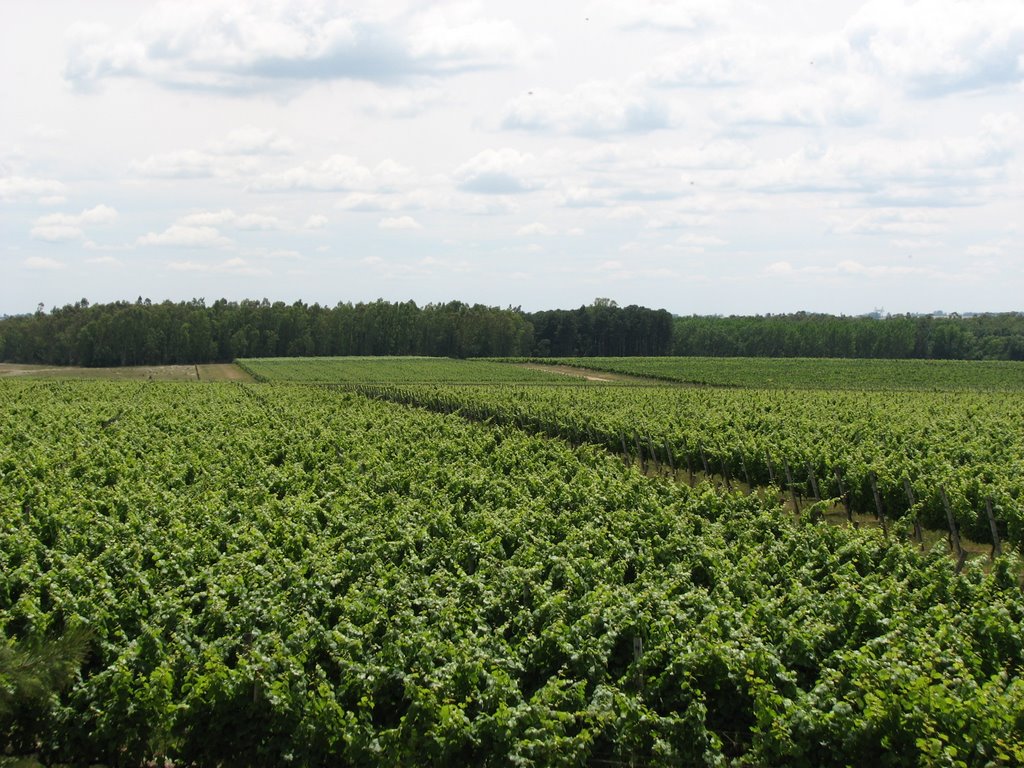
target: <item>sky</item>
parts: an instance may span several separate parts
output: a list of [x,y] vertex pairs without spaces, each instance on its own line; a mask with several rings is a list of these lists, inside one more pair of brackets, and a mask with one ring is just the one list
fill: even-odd
[[599,297],[687,314],[1024,311],[1024,3],[1019,0],[788,0],[641,0],[444,2],[265,0],[150,3],[133,0],[5,0],[0,5],[0,314],[17,314],[79,301],[262,299],[324,303],[369,301],[464,302],[535,310],[579,307]]

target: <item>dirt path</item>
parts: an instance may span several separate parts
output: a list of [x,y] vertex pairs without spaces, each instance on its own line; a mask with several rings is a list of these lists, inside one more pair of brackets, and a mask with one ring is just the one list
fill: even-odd
[[253,381],[251,376],[234,364],[182,365],[148,366],[134,366],[107,368],[87,368],[68,366],[27,365],[3,363],[0,366],[0,378],[7,377],[96,379],[131,380],[184,381]]
[[28,365],[8,363],[0,363],[0,377],[10,377],[39,375],[60,370],[51,367],[35,365]]
[[239,381],[250,382],[254,380],[250,375],[235,364],[207,364],[205,365],[197,365],[200,381]]
[[661,384],[665,383],[653,379],[610,372],[593,370],[565,365],[545,365],[533,363],[521,363],[520,366],[529,369],[584,379],[588,381],[605,382],[639,383],[650,384],[654,383]]

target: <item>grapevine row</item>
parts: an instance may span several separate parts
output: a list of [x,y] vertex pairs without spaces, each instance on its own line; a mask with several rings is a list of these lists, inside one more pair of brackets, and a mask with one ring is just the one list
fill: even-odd
[[933,528],[947,528],[949,512],[964,533],[981,542],[992,538],[988,510],[992,509],[999,535],[1019,545],[1024,535],[1024,403],[1007,395],[983,393],[881,393],[610,387],[541,388],[515,387],[360,385],[359,390],[368,395],[519,427],[568,440],[596,444],[616,453],[633,452],[676,467],[697,468],[764,486],[772,484],[793,489],[807,497],[819,496],[849,503],[853,510],[916,521]]
[[869,762],[1007,764],[1024,761],[1024,610],[1012,554],[985,571],[970,564],[959,576],[943,554],[923,554],[870,533],[829,526],[796,526],[755,496],[727,496],[643,476],[601,450],[528,435],[516,427],[486,427],[337,390],[273,385],[0,382],[0,641],[25,647],[84,627],[92,640],[73,685],[33,705],[0,712],[5,754],[38,753],[43,761],[81,764],[318,765],[840,765]]

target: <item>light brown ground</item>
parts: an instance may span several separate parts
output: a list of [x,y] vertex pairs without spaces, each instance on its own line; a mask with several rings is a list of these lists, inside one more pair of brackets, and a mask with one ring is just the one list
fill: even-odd
[[232,364],[144,366],[136,366],[97,368],[88,368],[69,366],[53,366],[0,363],[0,378],[24,377],[29,378],[59,378],[127,380],[186,381],[252,381],[251,377],[241,369]]
[[207,364],[198,366],[199,376],[200,380],[205,381],[239,381],[250,382],[254,380],[249,374],[235,364]]
[[603,382],[646,383],[662,383],[652,379],[609,372],[588,369],[565,365],[547,365],[532,363],[521,363],[520,366],[534,370],[580,378],[590,381]]

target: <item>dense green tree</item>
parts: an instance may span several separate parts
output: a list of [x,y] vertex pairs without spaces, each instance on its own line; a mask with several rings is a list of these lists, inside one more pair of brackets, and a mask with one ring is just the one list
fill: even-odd
[[671,354],[686,356],[744,356],[870,358],[990,359],[1024,360],[1024,314],[1018,313],[940,317],[890,316],[881,318],[822,315],[802,313],[783,315],[711,317],[694,316],[674,318]]
[[739,356],[981,359],[1024,360],[1024,315],[1017,313],[957,317],[850,317],[803,313],[746,317],[672,317],[668,312],[633,305],[621,307],[609,299],[597,299],[591,306],[526,313],[517,307],[499,308],[456,301],[418,306],[413,302],[338,303],[335,307],[254,300],[231,302],[221,298],[208,307],[205,300],[154,303],[141,297],[135,301],[93,305],[84,299],[71,305],[0,319],[0,359],[14,362],[93,366],[192,363],[230,360],[243,357],[357,355],[504,356]]

